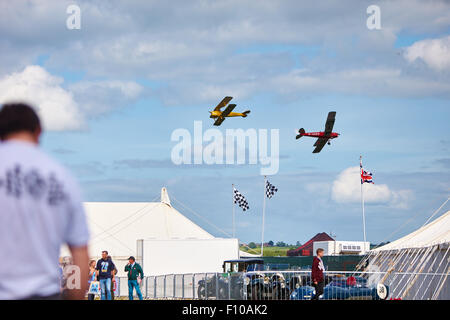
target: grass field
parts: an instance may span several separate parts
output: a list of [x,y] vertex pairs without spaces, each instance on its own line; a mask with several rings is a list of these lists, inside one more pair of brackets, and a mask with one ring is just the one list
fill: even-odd
[[[272,247],[264,247],[264,256],[270,257],[275,256],[287,256],[287,251],[291,249],[295,249],[296,247],[295,246],[289,247],[280,247],[274,246]],[[242,246],[241,245],[240,250],[247,252],[251,254],[260,254],[261,250],[261,247],[259,246],[253,249],[251,249],[247,247]]]

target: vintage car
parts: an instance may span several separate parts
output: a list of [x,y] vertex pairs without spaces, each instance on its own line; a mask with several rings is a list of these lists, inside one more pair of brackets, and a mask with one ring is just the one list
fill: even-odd
[[[363,277],[357,277],[351,276],[347,277],[343,276],[334,276],[332,280],[325,286],[323,294],[318,298],[325,300],[384,300],[388,298],[389,292],[389,287],[383,284],[379,283],[376,285],[368,286],[367,279]],[[291,293],[290,298],[292,300],[309,300],[315,295],[315,289],[310,285],[305,285],[299,287]]]
[[199,299],[206,299],[210,298],[223,299],[242,299],[246,293],[244,293],[244,283],[250,282],[244,274],[246,272],[264,271],[264,261],[261,259],[253,259],[240,259],[223,261],[223,273],[215,274],[199,281],[198,284],[197,294]]
[[[290,294],[299,288],[302,287],[311,285],[311,278],[309,273],[289,272],[279,272],[266,268],[266,271],[275,271],[273,272],[257,273],[247,274],[247,276],[250,280],[247,286],[247,295],[248,299],[255,300],[290,300]],[[332,281],[331,277],[325,275],[325,285]]]
[[268,273],[252,272],[246,274],[245,284],[246,289],[247,299],[252,300],[274,300],[283,299],[283,297],[289,296],[289,282],[282,273],[278,272],[272,273]]

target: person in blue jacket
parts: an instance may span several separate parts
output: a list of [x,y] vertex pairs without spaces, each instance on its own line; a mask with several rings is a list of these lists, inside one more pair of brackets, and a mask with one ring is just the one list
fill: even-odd
[[102,259],[98,260],[96,268],[98,272],[98,278],[100,283],[101,291],[101,300],[111,300],[111,286],[114,275],[115,266],[112,259],[108,258],[108,251],[102,251]]

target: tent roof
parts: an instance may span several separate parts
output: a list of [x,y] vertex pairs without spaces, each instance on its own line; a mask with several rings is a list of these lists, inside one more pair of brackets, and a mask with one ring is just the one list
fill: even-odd
[[161,202],[85,202],[84,205],[88,219],[91,235],[89,247],[91,255],[95,256],[100,254],[102,250],[107,250],[111,256],[129,256],[136,253],[136,240],[141,239],[156,239],[160,240],[179,239],[212,239],[215,237],[194,223],[171,206],[169,197],[166,188],[161,188]]
[[399,239],[381,247],[373,250],[371,252],[375,252],[391,250],[396,250],[408,248],[417,248],[446,243],[450,242],[450,210],[438,218],[413,232]]

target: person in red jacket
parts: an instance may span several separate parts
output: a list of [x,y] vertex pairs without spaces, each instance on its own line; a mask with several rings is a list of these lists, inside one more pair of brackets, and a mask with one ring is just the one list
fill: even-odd
[[318,248],[316,251],[317,256],[313,258],[313,262],[311,274],[313,285],[315,289],[315,294],[316,295],[312,296],[312,300],[318,300],[319,296],[323,294],[324,284],[324,275],[323,277],[324,265],[322,260],[323,254],[324,256],[324,251],[322,248]]

